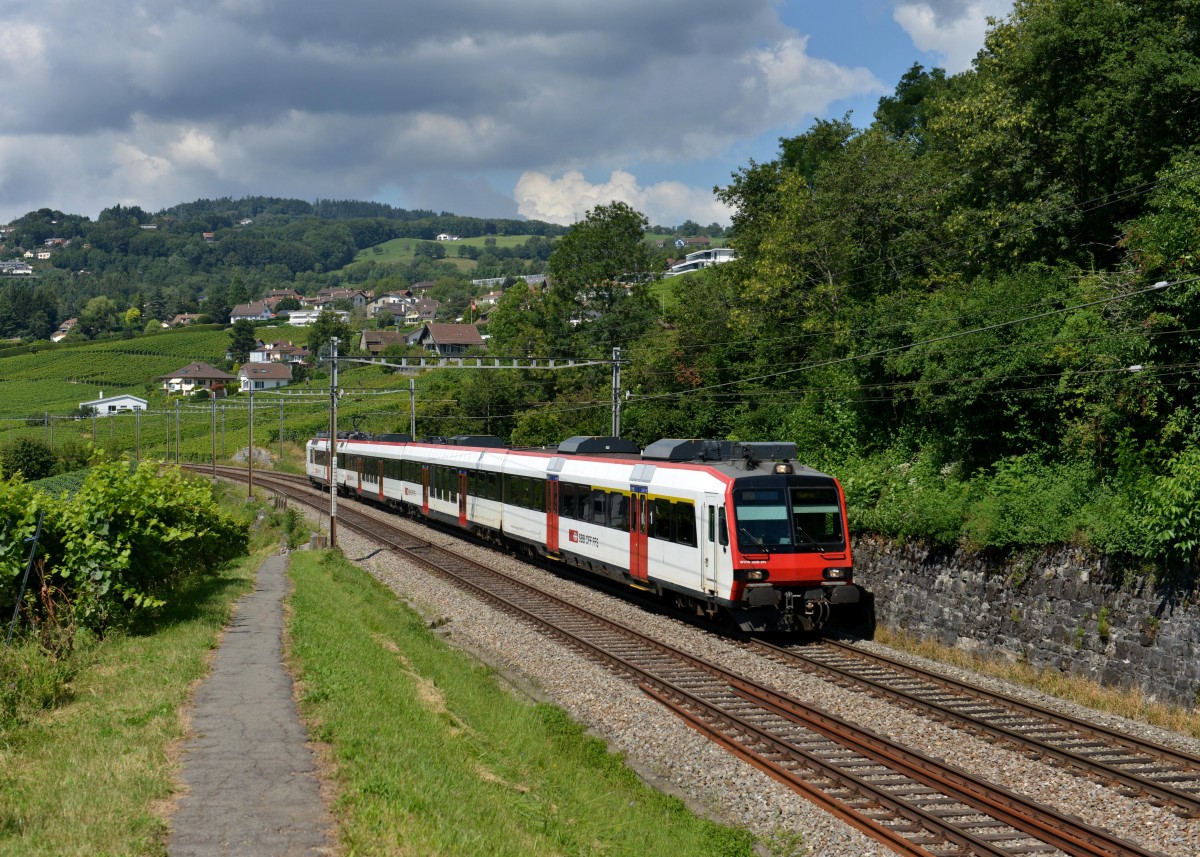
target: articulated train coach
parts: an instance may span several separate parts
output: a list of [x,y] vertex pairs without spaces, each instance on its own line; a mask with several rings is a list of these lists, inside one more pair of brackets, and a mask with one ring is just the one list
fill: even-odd
[[413,442],[407,435],[339,435],[333,456],[328,436],[318,436],[307,443],[307,474],[312,484],[411,515],[457,527],[483,537],[666,597],[702,615],[727,617],[744,631],[817,631],[840,613],[855,620],[865,595],[854,582],[843,491],[835,478],[796,463],[796,444],[665,439],[642,449],[622,438],[573,437],[554,448],[506,449],[497,437],[469,436]]

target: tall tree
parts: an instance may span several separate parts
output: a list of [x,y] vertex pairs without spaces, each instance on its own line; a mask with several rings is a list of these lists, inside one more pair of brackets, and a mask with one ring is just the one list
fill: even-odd
[[233,324],[230,333],[231,337],[230,354],[233,361],[240,364],[247,362],[251,351],[257,346],[257,338],[253,323],[247,319],[240,319]]
[[307,343],[311,353],[315,358],[321,350],[333,338],[339,338],[339,354],[344,355],[350,352],[356,346],[354,330],[346,323],[332,310],[326,309],[320,313],[308,330],[308,338]]
[[923,140],[926,122],[927,99],[946,85],[945,69],[935,67],[927,72],[920,63],[915,63],[901,78],[893,95],[881,97],[875,112],[875,121],[891,135],[899,139],[906,139],[919,143]]
[[[562,337],[573,327],[576,332],[569,337],[579,349],[592,353],[602,349],[605,353],[636,338],[652,316],[647,297],[647,284],[657,276],[653,252],[643,238],[649,220],[624,202],[615,201],[608,205],[597,205],[558,242],[547,263],[547,274],[550,284],[550,309],[554,316],[551,320],[557,329],[549,332]],[[563,329],[562,310],[567,314],[567,329]]]

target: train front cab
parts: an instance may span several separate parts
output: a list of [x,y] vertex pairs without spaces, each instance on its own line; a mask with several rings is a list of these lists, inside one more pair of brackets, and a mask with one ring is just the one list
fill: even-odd
[[840,607],[846,613],[861,600],[861,589],[853,583],[851,554],[846,530],[844,496],[836,480],[824,474],[783,464],[773,474],[738,478],[730,491],[730,524],[734,571],[731,600],[736,606],[732,612],[740,627],[748,631],[814,631],[826,626]]

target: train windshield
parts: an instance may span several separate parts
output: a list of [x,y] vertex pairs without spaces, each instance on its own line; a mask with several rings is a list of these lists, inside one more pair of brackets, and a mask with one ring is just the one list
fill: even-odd
[[771,485],[734,488],[734,502],[739,550],[746,552],[802,552],[844,548],[844,533],[836,488],[829,484],[821,485],[795,484],[781,480]]

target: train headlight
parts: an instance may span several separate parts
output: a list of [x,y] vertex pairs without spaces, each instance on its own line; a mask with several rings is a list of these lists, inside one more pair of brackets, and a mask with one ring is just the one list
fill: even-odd
[[790,475],[794,473],[794,468],[792,464],[788,463],[777,463],[774,467],[774,473],[781,475]]
[[769,574],[767,569],[758,568],[752,569],[747,572],[747,580],[753,582],[759,582],[764,581],[768,578]]
[[826,568],[823,572],[824,579],[829,580],[848,580],[852,577],[852,572],[850,568]]

